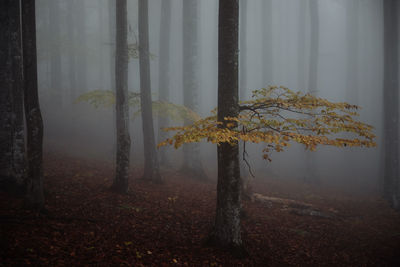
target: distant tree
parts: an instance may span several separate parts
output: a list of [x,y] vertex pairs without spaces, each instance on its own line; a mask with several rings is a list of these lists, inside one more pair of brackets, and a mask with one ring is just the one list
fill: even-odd
[[52,92],[51,97],[51,101],[56,107],[60,107],[62,100],[62,93],[61,82],[62,78],[61,65],[60,32],[60,5],[59,0],[51,0],[48,5],[49,19],[49,27],[51,36],[50,61],[51,74],[50,75],[50,88]]
[[[169,101],[170,91],[170,65],[169,67],[170,59],[170,37],[171,27],[170,29],[171,21],[171,0],[162,0],[161,9],[160,29],[159,38],[159,71],[158,75],[159,85],[159,101]],[[166,154],[165,150],[159,150],[160,159],[160,163],[166,166],[168,166],[170,163]],[[164,127],[168,126],[169,121],[167,117],[163,117],[159,116],[159,127]],[[159,130],[158,133],[159,140],[163,140],[167,137],[165,132]]]
[[20,8],[20,1],[10,0],[1,0],[0,5],[0,89],[0,169],[0,187],[7,190],[16,190],[22,193],[24,187],[25,177],[25,147],[24,136],[23,113],[23,78],[21,37]]
[[306,59],[306,48],[307,50],[306,41],[306,20],[307,2],[301,1],[297,1],[299,2],[298,15],[298,24],[297,37],[298,41],[297,48],[297,57],[298,57],[297,61],[298,67],[297,65],[298,79],[298,86],[299,90],[306,90],[307,86],[307,68],[305,67],[307,62]]
[[148,0],[139,0],[139,53],[140,75],[140,95],[141,109],[143,133],[144,145],[144,152],[145,162],[143,179],[153,181],[158,183],[162,181],[159,169],[159,164],[156,150],[154,130],[153,119],[151,94],[150,71],[149,39],[148,14]]
[[[197,64],[199,51],[198,50],[198,9],[199,1],[195,0],[185,0],[183,3],[183,77],[183,95],[184,105],[190,109],[198,112],[198,86],[197,71],[198,73]],[[199,180],[206,180],[206,175],[201,163],[200,152],[200,144],[196,143],[192,144],[188,144],[183,147],[183,154],[184,152],[182,171]],[[189,124],[192,122],[187,120],[186,119],[185,124]]]
[[273,81],[273,68],[274,64],[273,59],[273,42],[274,38],[272,35],[273,21],[273,17],[272,0],[262,0],[261,12],[262,12],[262,59],[263,59],[262,64],[262,71],[264,79],[264,83],[267,85],[272,85]]
[[26,132],[28,173],[26,181],[26,201],[28,206],[40,210],[44,209],[43,178],[43,161],[42,157],[43,143],[43,123],[40,108],[38,94],[37,64],[36,43],[36,27],[35,0],[26,0],[21,1],[22,9],[22,30],[24,85],[24,101],[26,124]]
[[115,2],[116,6],[116,46],[115,69],[116,105],[116,135],[117,137],[116,174],[112,188],[115,191],[119,193],[124,193],[128,191],[130,151],[131,142],[129,132],[129,114],[128,91],[128,55],[127,32],[127,0],[119,0]]
[[[310,44],[310,56],[309,69],[308,88],[308,92],[313,95],[317,97],[318,73],[319,47],[319,5],[318,0],[310,0],[309,6],[310,10],[310,23],[311,27],[310,32],[311,37]],[[305,162],[306,166],[306,177],[304,178],[306,182],[314,183],[318,183],[319,179],[316,174],[315,165],[316,158],[315,153],[306,152]]]
[[352,103],[357,104],[358,100],[358,53],[359,49],[358,40],[359,39],[358,12],[359,0],[352,0],[347,2],[346,13],[346,36],[347,46],[346,65],[347,69],[346,74],[346,93],[347,101],[351,101]]
[[69,87],[70,93],[70,98],[72,103],[77,96],[77,65],[76,44],[76,38],[78,29],[77,29],[74,17],[76,5],[75,0],[70,0],[66,3],[68,4],[67,13],[67,21],[68,25],[67,29],[67,33],[69,41],[68,52],[68,72],[69,76],[68,76],[70,88]]
[[85,6],[86,1],[82,0],[76,0],[76,11],[74,12],[76,21],[75,20],[75,24],[77,31],[76,39],[79,45],[79,49],[77,49],[78,54],[77,63],[77,76],[78,86],[79,92],[85,92],[87,89],[87,43],[86,16],[86,4]]
[[398,0],[384,0],[384,87],[384,97],[383,101],[384,113],[384,171],[383,192],[385,197],[395,209],[400,209],[400,192],[399,149],[399,85],[398,70],[399,62],[398,58],[399,54],[398,29]]

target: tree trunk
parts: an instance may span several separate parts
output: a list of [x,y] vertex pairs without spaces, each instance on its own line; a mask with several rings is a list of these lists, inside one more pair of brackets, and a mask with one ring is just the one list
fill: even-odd
[[[198,83],[197,76],[198,46],[198,0],[185,0],[183,3],[183,95],[184,105],[194,111],[198,111]],[[195,178],[201,180],[206,180],[206,175],[201,163],[200,152],[200,143],[193,143],[183,145],[183,155],[184,153],[183,161],[182,172],[186,173]],[[191,121],[185,120],[185,124],[191,124]]]
[[76,13],[76,18],[77,36],[77,40],[79,44],[77,48],[78,59],[77,70],[78,90],[79,94],[87,91],[87,50],[86,29],[86,25],[85,18],[86,20],[85,9],[86,8],[85,3],[87,1],[81,0],[76,1],[77,6]]
[[299,13],[298,22],[298,28],[297,35],[298,39],[297,52],[298,59],[297,60],[298,82],[298,90],[306,90],[307,84],[307,79],[306,58],[306,46],[307,48],[306,41],[306,20],[307,2],[299,2],[298,15]]
[[0,0],[0,27],[1,31],[0,38],[0,132],[0,188],[7,190],[22,193],[24,188],[25,170],[25,150],[24,137],[23,114],[23,87],[22,58],[20,12],[20,1],[10,0]]
[[75,0],[68,0],[68,15],[67,13],[68,28],[67,26],[68,32],[69,43],[68,50],[68,56],[69,60],[68,65],[69,70],[70,94],[70,102],[73,103],[77,96],[77,89],[76,68],[77,70],[76,61],[76,25],[74,20],[75,6]]
[[24,100],[25,114],[27,129],[27,149],[28,175],[26,181],[26,200],[29,207],[41,210],[44,208],[43,181],[43,162],[42,158],[43,140],[43,123],[39,104],[38,93],[37,66],[36,39],[35,0],[26,0],[21,1],[22,7],[22,26],[24,81]]
[[[159,46],[159,101],[169,101],[170,89],[170,65],[169,67],[170,59],[170,35],[171,27],[170,29],[171,21],[171,0],[162,0],[161,13],[160,25]],[[165,166],[169,166],[170,162],[166,154],[166,148],[159,148],[160,163]],[[167,127],[169,122],[168,118],[160,115],[159,118],[159,127]],[[159,128],[158,134],[158,138],[161,142],[167,138],[168,134],[160,129]]]
[[49,6],[49,18],[51,38],[50,62],[51,68],[50,85],[52,92],[52,98],[51,103],[57,108],[61,107],[62,101],[62,97],[61,78],[62,80],[61,67],[60,32],[60,6],[58,0],[51,0]]
[[262,0],[262,24],[263,22],[262,29],[262,40],[263,46],[262,55],[263,59],[262,66],[262,71],[263,71],[265,87],[273,84],[273,68],[274,64],[273,59],[273,42],[272,29],[273,21],[272,16],[273,12],[272,7],[272,0]]
[[399,46],[398,39],[398,0],[385,0],[384,5],[384,90],[384,175],[383,191],[385,197],[395,209],[400,209],[399,156],[399,95],[398,64],[399,66],[398,53]]
[[[218,166],[217,203],[215,223],[213,231],[210,238],[211,243],[231,250],[239,256],[244,254],[241,236],[240,227],[241,197],[241,185],[238,152],[239,151],[238,144],[220,143],[217,148]],[[239,115],[238,94],[238,44],[239,0],[219,0],[219,35],[218,50],[219,54],[218,59],[218,121],[225,123],[222,127],[227,127],[224,118],[228,116],[235,117]]]
[[148,0],[139,0],[139,46],[140,51],[139,55],[140,67],[140,89],[142,125],[143,129],[144,151],[145,162],[143,179],[153,181],[159,183],[161,182],[161,176],[159,172],[159,164],[156,149],[153,121],[151,93],[150,72],[149,43],[148,29],[149,31],[148,22]]
[[347,57],[346,64],[347,68],[346,75],[346,101],[350,102],[353,104],[358,104],[358,49],[359,51],[358,40],[359,36],[358,35],[358,0],[348,1],[346,12],[346,18],[347,22],[346,29],[347,53]]
[[[310,0],[310,24],[311,28],[310,53],[309,73],[309,77],[308,81],[309,85],[308,92],[313,95],[317,97],[318,88],[317,90],[318,76],[318,71],[319,49],[319,10],[318,0]],[[316,173],[315,167],[316,157],[316,152],[310,151],[306,151],[306,158],[305,156],[306,164],[306,174],[305,181],[311,183],[318,183],[319,179]]]
[[248,0],[241,0],[240,3],[240,25],[239,32],[240,44],[239,57],[240,55],[239,62],[240,66],[239,68],[240,80],[239,78],[240,86],[239,90],[240,92],[240,100],[243,100],[242,101],[246,99],[247,73],[247,17],[247,10]]
[[128,85],[128,56],[127,33],[127,0],[118,0],[116,3],[116,56],[115,67],[116,89],[116,114],[117,144],[116,167],[116,176],[112,187],[115,192],[122,193],[126,193],[128,189],[129,173],[130,150],[131,142],[129,132],[129,118]]

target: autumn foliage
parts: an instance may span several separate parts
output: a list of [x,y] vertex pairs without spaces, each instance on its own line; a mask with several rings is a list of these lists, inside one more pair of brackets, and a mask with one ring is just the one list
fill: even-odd
[[253,91],[252,100],[240,102],[240,113],[238,117],[226,117],[224,122],[217,122],[216,109],[211,116],[195,121],[192,125],[165,128],[162,130],[175,132],[174,136],[163,141],[158,146],[173,145],[178,148],[185,143],[198,142],[205,139],[209,142],[218,144],[224,142],[233,143],[240,140],[245,142],[260,143],[266,143],[263,158],[270,160],[269,152],[275,151],[280,152],[292,142],[296,142],[305,145],[306,149],[314,151],[318,145],[327,145],[339,147],[354,146],[372,147],[376,145],[372,126],[356,120],[358,106],[345,103],[335,103],[312,95],[292,91],[285,87],[269,86],[271,87]]

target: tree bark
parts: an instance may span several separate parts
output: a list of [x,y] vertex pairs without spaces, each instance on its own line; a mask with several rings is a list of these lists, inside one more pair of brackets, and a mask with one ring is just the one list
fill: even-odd
[[[241,184],[238,153],[239,149],[237,142],[235,144],[223,143],[219,144],[217,149],[218,167],[217,203],[215,223],[213,231],[210,238],[210,242],[218,246],[227,248],[231,250],[238,256],[242,256],[244,252],[241,236],[240,227],[241,199]],[[238,94],[238,35],[239,13],[239,0],[219,0],[219,14],[218,71],[218,121],[225,123],[220,127],[227,127],[224,118],[228,116],[235,117],[239,115]]]
[[[199,4],[197,0],[185,0],[183,3],[183,69],[183,95],[184,105],[194,111],[198,111],[198,83],[197,74],[198,70],[197,66],[198,56],[198,6]],[[189,174],[193,178],[201,180],[206,180],[206,175],[201,163],[200,152],[200,143],[193,143],[183,145],[183,155],[184,153],[183,161],[182,172]],[[193,122],[185,119],[185,124],[187,125]]]
[[131,142],[129,132],[129,118],[128,85],[128,55],[127,32],[127,0],[118,0],[116,3],[116,55],[115,59],[116,97],[116,121],[117,145],[116,168],[116,176],[112,188],[115,191],[119,193],[125,193],[128,191],[130,151]]
[[[169,101],[170,89],[170,65],[169,67],[170,59],[170,35],[171,27],[170,29],[171,21],[171,0],[162,0],[160,25],[159,44],[159,101]],[[169,166],[170,162],[166,154],[166,148],[159,148],[160,163],[165,166]],[[169,122],[168,118],[163,116],[159,116],[159,127],[167,127]],[[160,129],[159,129],[158,133],[158,137],[161,142],[167,138],[168,134]]]
[[143,179],[160,183],[162,179],[159,170],[159,164],[156,150],[153,120],[151,92],[150,73],[149,42],[148,10],[148,0],[139,0],[139,52],[140,74],[141,110],[144,146],[144,152],[145,162]]
[[247,17],[247,10],[248,0],[241,0],[240,3],[240,15],[239,36],[240,40],[239,61],[240,65],[239,72],[240,77],[239,81],[240,85],[239,92],[240,90],[240,100],[243,100],[242,101],[246,99],[247,73]]
[[24,136],[23,113],[23,88],[22,57],[21,37],[20,10],[20,1],[10,0],[1,0],[0,5],[0,89],[0,169],[0,188],[7,190],[22,193],[24,189],[25,171],[25,147]]
[[385,197],[395,209],[400,209],[400,185],[399,181],[400,177],[399,166],[399,90],[398,67],[399,63],[398,56],[399,43],[398,42],[398,0],[384,0],[384,87],[384,161],[384,175],[383,192]]
[[35,0],[26,0],[21,1],[22,7],[22,26],[24,81],[24,102],[27,131],[27,149],[28,175],[26,181],[26,201],[29,207],[41,210],[44,208],[43,179],[43,161],[42,157],[43,143],[43,123],[40,108],[38,94],[37,65],[36,40],[36,27]]

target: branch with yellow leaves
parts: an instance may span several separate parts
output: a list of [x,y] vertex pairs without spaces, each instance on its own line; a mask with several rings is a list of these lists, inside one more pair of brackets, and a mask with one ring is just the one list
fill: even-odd
[[163,141],[157,146],[173,145],[178,148],[185,143],[199,142],[204,139],[210,142],[218,144],[225,142],[234,143],[240,140],[245,142],[260,143],[266,143],[263,157],[270,161],[269,152],[274,151],[280,152],[292,142],[296,142],[305,145],[306,149],[314,151],[318,145],[327,145],[339,147],[353,146],[366,147],[376,147],[375,138],[372,126],[356,120],[358,106],[342,103],[335,103],[312,95],[292,91],[285,87],[271,87],[253,91],[253,99],[239,103],[240,113],[238,117],[226,117],[223,122],[217,122],[216,110],[212,116],[195,121],[192,125],[165,128],[162,130],[175,132],[174,136]]

